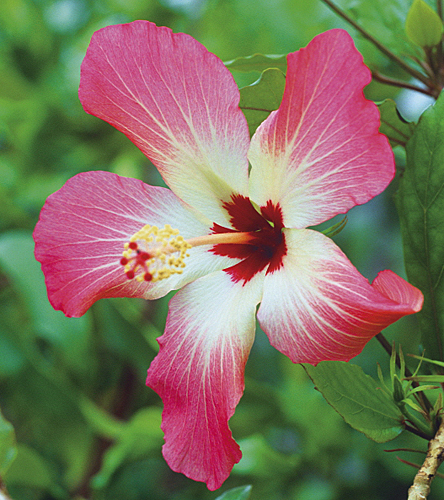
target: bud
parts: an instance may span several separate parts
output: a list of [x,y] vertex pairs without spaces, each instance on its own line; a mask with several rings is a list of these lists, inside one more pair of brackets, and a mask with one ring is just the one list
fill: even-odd
[[438,14],[423,0],[414,0],[412,5],[408,13],[405,26],[406,33],[410,41],[421,47],[426,48],[432,47],[438,45],[441,41],[443,30],[443,24]]
[[405,397],[404,388],[403,390],[402,384],[398,377],[397,378],[396,374],[393,380],[393,397],[396,404],[398,405],[402,404]]

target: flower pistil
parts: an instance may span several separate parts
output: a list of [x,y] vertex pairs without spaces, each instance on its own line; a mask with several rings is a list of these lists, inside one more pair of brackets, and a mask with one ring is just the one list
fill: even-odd
[[146,225],[132,236],[129,241],[124,244],[124,249],[120,262],[128,279],[135,279],[140,282],[146,281],[153,282],[165,279],[174,274],[181,274],[186,264],[184,259],[189,257],[188,250],[193,247],[207,245],[212,246],[220,244],[249,244],[254,238],[254,232],[228,232],[199,236],[186,240],[179,234],[179,230],[173,228],[167,223],[161,230],[156,226]]

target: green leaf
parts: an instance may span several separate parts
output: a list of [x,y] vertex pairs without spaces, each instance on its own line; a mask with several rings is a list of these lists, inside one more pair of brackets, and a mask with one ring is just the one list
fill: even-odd
[[414,132],[415,128],[415,123],[406,121],[400,114],[397,108],[395,101],[388,99],[378,105],[381,117],[381,123],[379,131],[387,136],[392,146],[400,145],[404,147]]
[[[409,39],[405,31],[404,26],[411,0],[334,0],[337,5],[358,23],[362,27],[386,47],[396,54],[403,57],[408,56],[419,57],[422,51],[414,44]],[[384,59],[380,52],[376,50],[367,42],[361,43],[362,37],[358,32],[353,37],[359,48],[363,53],[366,64],[370,66],[381,67],[385,64]]]
[[247,500],[250,496],[251,491],[252,487],[251,484],[246,486],[236,487],[225,492],[221,495],[216,498],[216,500]]
[[345,217],[340,221],[332,226],[326,229],[321,231],[322,233],[323,234],[330,238],[332,238],[341,232],[347,224],[348,220],[347,216],[343,216]]
[[300,454],[285,454],[274,449],[270,445],[262,434],[253,434],[239,441],[243,456],[243,459],[238,463],[234,465],[233,472],[238,475],[246,475],[250,477],[254,476],[261,479],[268,478],[273,479],[282,474],[284,475],[290,471],[295,471],[301,459]]
[[94,429],[97,434],[108,439],[114,439],[119,437],[125,426],[123,422],[117,419],[98,406],[92,401],[85,396],[79,394],[79,407],[85,419],[93,430]]
[[114,473],[120,465],[130,460],[134,460],[140,457],[145,456],[154,450],[160,450],[163,434],[160,427],[161,423],[161,409],[156,407],[147,407],[138,411],[127,424],[122,426],[121,431],[115,442],[105,453],[103,458],[101,470],[93,477],[92,484],[95,489],[104,489]]
[[264,71],[259,79],[251,85],[241,88],[240,93],[241,97],[239,106],[243,111],[246,117],[249,127],[250,135],[252,135],[263,120],[267,118],[271,112],[279,108],[282,98],[285,86],[285,75],[278,69],[269,69]]
[[236,59],[225,62],[225,65],[231,70],[245,72],[249,72],[254,71],[261,72],[269,68],[277,68],[285,73],[287,69],[287,62],[286,55],[271,55],[255,54],[250,56],[236,58]]
[[412,42],[421,47],[432,47],[436,45],[441,41],[443,30],[443,24],[438,14],[423,0],[414,0],[406,19],[405,29],[408,37]]
[[8,487],[13,486],[23,486],[31,488],[36,488],[51,492],[55,496],[59,498],[63,496],[61,488],[55,481],[55,473],[49,462],[47,462],[35,449],[19,443],[17,456],[5,475],[5,482]]
[[401,224],[406,271],[411,283],[424,293],[424,304],[421,312],[417,314],[419,320],[423,345],[426,355],[432,356],[438,360],[444,361],[443,337],[444,331],[444,282],[443,278],[444,264],[444,104],[444,97],[442,93],[435,105],[424,112],[406,149],[407,164],[403,175],[400,180],[399,190],[397,194],[397,206]]
[[444,362],[431,359],[423,357],[424,356],[419,356],[411,354],[410,355],[410,356],[416,359],[420,360],[420,362],[424,362],[422,361],[428,362],[434,364],[438,366],[444,367]]
[[403,431],[403,416],[396,404],[380,387],[378,382],[364,373],[360,367],[349,363],[333,361],[320,362],[316,367],[309,365],[303,365],[309,376],[327,401],[344,419],[351,426],[373,440],[380,443],[393,439]]
[[90,319],[87,314],[81,318],[67,318],[59,311],[55,311],[49,303],[43,275],[39,265],[34,256],[34,244],[31,233],[27,231],[14,230],[0,234],[0,267],[10,280],[12,285],[23,300],[29,312],[36,335],[48,342],[56,348],[64,358],[65,364],[80,374],[89,373],[91,345],[92,340]]
[[15,440],[15,435],[13,427],[9,422],[5,420],[1,412],[0,413],[0,478],[4,475],[11,464],[15,458],[17,452]]
[[[434,375],[420,375],[409,377],[408,380],[412,380],[416,382],[426,383],[431,384],[443,384],[444,382],[444,375],[432,374]],[[425,388],[421,386],[421,387],[417,389],[423,390]],[[410,391],[413,392],[415,391]]]
[[7,335],[13,336],[13,332],[5,332],[0,325],[0,377],[5,376],[9,376],[17,374],[23,367],[25,362],[24,356]]

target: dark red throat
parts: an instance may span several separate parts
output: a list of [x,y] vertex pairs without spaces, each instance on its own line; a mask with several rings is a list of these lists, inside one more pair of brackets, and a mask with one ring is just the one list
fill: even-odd
[[284,234],[281,230],[284,228],[281,208],[270,201],[264,206],[260,208],[260,213],[254,208],[249,198],[239,195],[232,195],[232,202],[226,202],[223,206],[230,215],[230,222],[235,229],[229,229],[214,223],[212,229],[214,233],[234,232],[239,231],[252,233],[253,239],[247,244],[216,244],[211,251],[218,255],[241,259],[239,263],[225,270],[235,282],[241,281],[248,282],[258,273],[267,268],[266,273],[271,273],[279,269],[282,265],[282,260],[287,252]]

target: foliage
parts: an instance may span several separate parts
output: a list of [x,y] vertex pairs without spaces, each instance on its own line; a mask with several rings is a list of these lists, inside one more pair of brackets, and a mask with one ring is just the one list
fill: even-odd
[[434,106],[425,111],[407,148],[407,165],[402,178],[398,195],[399,210],[403,235],[406,268],[411,281],[422,289],[425,297],[424,307],[418,315],[423,335],[423,343],[426,353],[432,353],[439,360],[443,361],[444,291],[442,277],[444,266],[443,240],[444,220],[444,166],[442,162],[444,151],[441,139],[444,115],[444,100],[441,96]]
[[393,148],[394,146],[400,145],[405,147],[415,130],[415,123],[407,121],[401,116],[397,108],[396,102],[391,99],[387,99],[379,105],[379,109],[381,117],[381,124],[380,131],[387,136]]
[[4,419],[0,412],[0,477],[4,475],[10,466],[16,456],[15,435],[12,425]]
[[262,73],[260,79],[250,85],[240,89],[241,97],[239,105],[244,112],[248,122],[250,135],[252,135],[263,120],[274,110],[278,109],[279,105],[281,101],[285,85],[285,76],[279,69],[273,68],[267,68]]
[[391,397],[380,390],[378,382],[364,373],[358,366],[341,362],[331,362],[325,361],[315,367],[304,365],[305,369],[317,388],[336,411],[343,416],[344,420],[354,428],[358,430],[374,441],[382,443],[397,437],[403,431],[403,415]]

